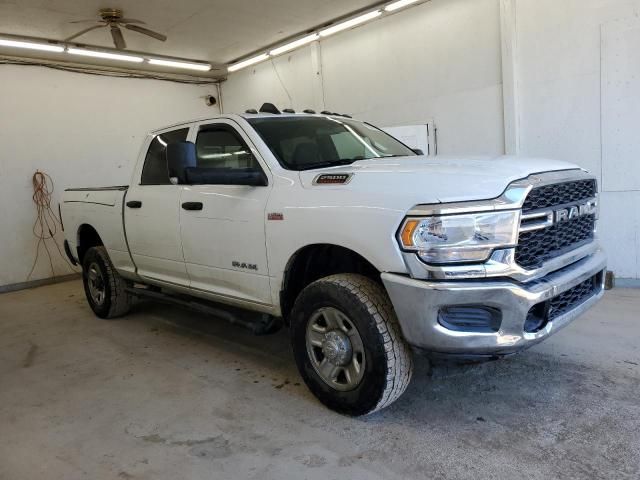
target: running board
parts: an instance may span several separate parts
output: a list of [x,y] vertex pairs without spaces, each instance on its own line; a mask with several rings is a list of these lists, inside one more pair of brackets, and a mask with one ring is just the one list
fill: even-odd
[[140,288],[130,287],[125,290],[131,295],[140,298],[145,298],[186,308],[217,317],[225,320],[232,324],[241,326],[249,330],[256,335],[265,335],[277,332],[282,326],[282,321],[272,315],[256,313],[252,314],[257,318],[254,320],[248,320],[240,317],[231,311],[213,305],[205,300],[201,300],[186,296],[179,297],[174,295],[167,294],[160,291],[142,287]]

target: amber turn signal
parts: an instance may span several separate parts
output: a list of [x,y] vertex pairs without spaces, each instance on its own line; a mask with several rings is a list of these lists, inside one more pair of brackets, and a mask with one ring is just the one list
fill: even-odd
[[402,243],[404,247],[413,247],[413,234],[416,228],[420,222],[417,220],[407,220],[404,225],[401,233],[401,237]]

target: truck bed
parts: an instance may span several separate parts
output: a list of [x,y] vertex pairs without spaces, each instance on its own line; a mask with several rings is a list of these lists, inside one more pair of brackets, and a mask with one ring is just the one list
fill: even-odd
[[[79,232],[81,228],[89,227],[94,229],[101,239],[117,269],[129,272],[135,271],[127,246],[123,220],[123,213],[124,199],[129,186],[105,186],[107,187],[84,188],[69,188],[64,191],[61,207],[62,216],[65,232]],[[66,234],[71,252],[76,255],[78,242],[76,235]]]
[[85,188],[70,188],[66,189],[63,198],[63,203],[91,203],[101,205],[109,206],[113,207],[123,197],[123,193],[119,193],[128,191],[128,186],[109,186],[107,187]]

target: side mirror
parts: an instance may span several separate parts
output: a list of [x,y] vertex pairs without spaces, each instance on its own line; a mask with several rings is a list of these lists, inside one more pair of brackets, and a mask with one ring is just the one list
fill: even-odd
[[196,167],[197,163],[196,156],[196,147],[193,142],[182,142],[172,143],[166,146],[166,155],[169,177],[178,179],[179,184],[187,184],[186,169]]
[[257,186],[265,186],[268,184],[267,179],[263,172],[251,169],[239,170],[212,168],[187,168],[185,172],[186,179],[186,183],[196,185],[234,185]]
[[424,154],[423,150],[416,148],[411,150],[418,155],[424,155]]

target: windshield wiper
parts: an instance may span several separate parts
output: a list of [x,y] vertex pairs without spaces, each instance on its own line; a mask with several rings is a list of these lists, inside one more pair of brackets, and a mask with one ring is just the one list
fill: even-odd
[[342,159],[333,161],[319,162],[308,166],[304,168],[300,168],[300,171],[309,170],[334,166],[349,165],[355,162],[355,161],[362,160],[362,158],[354,158],[352,159]]

